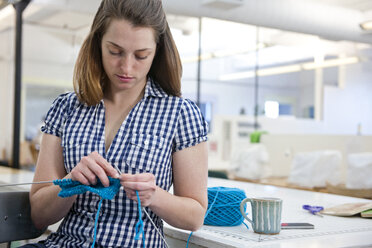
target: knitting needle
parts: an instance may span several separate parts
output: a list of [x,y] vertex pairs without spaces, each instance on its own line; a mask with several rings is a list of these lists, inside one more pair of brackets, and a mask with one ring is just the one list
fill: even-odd
[[[144,213],[146,214],[153,226],[156,230],[160,236],[163,240],[166,246],[166,247],[170,247],[169,246],[166,241],[165,239],[157,227],[148,213],[145,208],[141,207],[143,208],[141,208]],[[118,168],[116,164],[114,164],[115,169],[116,169],[121,176],[122,173],[119,168]]]
[[5,184],[0,184],[0,187],[17,186],[22,185],[39,184],[52,183],[55,183],[52,181],[41,181],[37,182],[33,182],[21,183]]
[[114,164],[115,169],[117,170],[120,175],[122,174],[121,170],[118,168],[116,164]]
[[[6,184],[0,184],[0,187],[5,187],[14,186],[25,185],[38,184],[53,183],[55,182],[53,181],[40,181],[38,182],[30,182],[22,183]],[[122,173],[116,165],[114,165],[114,166],[118,172],[119,174],[123,174]]]

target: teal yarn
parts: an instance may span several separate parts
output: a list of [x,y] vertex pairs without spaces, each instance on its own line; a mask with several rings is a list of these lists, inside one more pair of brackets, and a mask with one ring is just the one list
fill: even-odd
[[138,211],[139,219],[137,223],[136,224],[135,229],[136,233],[135,240],[139,240],[141,238],[139,237],[142,233],[143,248],[145,248],[145,238],[143,226],[144,226],[142,219],[142,213],[140,200],[139,195],[137,190],[136,192],[137,199],[138,205]]
[[[53,181],[53,183],[61,188],[61,190],[58,195],[63,198],[68,197],[79,194],[82,194],[89,191],[98,195],[101,197],[95,218],[94,229],[94,233],[93,242],[91,248],[94,248],[96,240],[98,221],[103,199],[112,200],[119,191],[121,186],[119,179],[108,177],[110,184],[108,187],[104,187],[99,178],[96,185],[84,185],[77,181],[73,181],[72,179],[58,179]],[[142,234],[143,247],[145,248],[145,238],[143,226],[142,215],[141,204],[139,196],[138,191],[136,191],[138,206],[138,211],[139,219],[136,225],[136,233],[135,240],[139,240],[139,235]]]
[[240,212],[240,202],[247,197],[243,190],[237,188],[217,187],[209,187],[208,190],[208,209],[205,216],[204,221],[204,225],[223,226],[236,226],[242,224],[244,220],[244,218]]
[[64,198],[65,197],[69,197],[73,195],[82,194],[88,191],[89,191],[98,195],[103,199],[107,199],[109,200],[113,199],[121,187],[120,180],[109,177],[108,178],[110,183],[109,187],[104,187],[102,183],[101,183],[99,179],[96,185],[84,185],[77,181],[73,181],[72,179],[61,179],[55,180],[52,182],[56,185],[60,186],[61,190],[58,195],[59,196]]
[[97,230],[99,215],[103,200],[103,198],[101,198],[99,202],[98,208],[97,211],[95,218],[94,229],[94,235],[92,244],[91,248],[94,248],[96,240]]
[[[242,190],[237,188],[219,187],[208,187],[208,207],[204,219],[204,225],[223,226],[235,226],[243,224],[248,228],[248,227],[244,222],[244,218],[240,212],[240,204],[242,200],[246,198],[246,193]],[[193,232],[191,232],[187,240],[186,247],[187,248]],[[244,211],[246,211],[246,206],[244,206]]]

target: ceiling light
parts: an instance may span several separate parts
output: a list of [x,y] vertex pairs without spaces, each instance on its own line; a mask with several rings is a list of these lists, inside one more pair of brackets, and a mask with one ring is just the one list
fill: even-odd
[[246,72],[241,72],[228,74],[222,75],[219,78],[219,80],[223,81],[236,80],[246,78],[250,78],[255,76],[255,72],[253,71],[244,71]]
[[282,74],[287,73],[300,71],[301,69],[301,65],[297,64],[294,65],[282,66],[281,66],[269,68],[262,69],[258,70],[258,75],[261,76],[271,75],[278,74]]
[[348,57],[346,58],[342,58],[326,60],[318,63],[314,62],[310,63],[306,63],[302,64],[302,68],[305,70],[310,70],[320,68],[324,68],[337,66],[349,64],[353,64],[359,62],[359,58],[357,57]]
[[228,9],[235,8],[243,5],[244,4],[244,0],[203,0],[202,3],[202,5],[211,7],[225,10]]
[[[316,63],[317,62],[295,64],[286,66],[282,66],[260,69],[256,72],[258,76],[265,76],[282,74],[286,73],[297,72],[303,70],[311,70],[321,68],[333,67],[338,66],[357,63],[361,60],[357,57],[346,57],[348,58],[331,59]],[[226,81],[242,79],[247,78],[251,78],[255,76],[255,72],[253,71],[247,71],[241,72],[222,75],[219,78],[220,81]]]
[[361,30],[362,29],[368,31],[372,31],[372,20],[368,21],[366,21],[362,23],[360,23]]
[[[266,47],[268,47],[268,45],[264,43],[259,43],[255,48],[249,49],[236,49],[220,50],[213,52],[207,53],[203,53],[200,57],[200,61],[201,60],[205,60],[217,58],[222,58],[231,56],[235,56],[249,53],[254,51],[258,49],[262,49]],[[197,62],[199,58],[198,56],[194,56],[190,57],[182,58],[182,63],[186,63]]]

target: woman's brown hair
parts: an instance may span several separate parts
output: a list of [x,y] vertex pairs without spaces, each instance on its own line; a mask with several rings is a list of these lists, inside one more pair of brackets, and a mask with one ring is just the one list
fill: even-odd
[[180,57],[168,25],[161,0],[102,0],[94,19],[88,36],[82,45],[75,65],[73,81],[75,91],[80,101],[89,105],[96,105],[103,98],[103,94],[108,78],[103,68],[101,50],[101,41],[112,19],[125,19],[135,26],[152,28],[155,32],[155,40],[157,43],[157,50],[151,67],[148,76],[155,80],[168,95],[180,96],[182,67]]

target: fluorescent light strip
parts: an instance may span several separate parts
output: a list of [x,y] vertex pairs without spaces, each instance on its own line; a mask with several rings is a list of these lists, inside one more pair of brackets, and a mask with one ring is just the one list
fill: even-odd
[[255,75],[254,71],[247,71],[243,72],[236,73],[221,75],[219,78],[219,80],[224,81],[232,80],[236,80],[246,78],[250,78],[255,76]]
[[372,30],[372,20],[368,21],[365,22],[361,23],[360,22],[360,26],[363,30],[370,31]]
[[[200,60],[206,60],[216,58],[221,58],[230,56],[239,55],[255,51],[255,49],[243,49],[245,50],[240,49],[238,50],[222,50],[209,53],[205,53],[200,56]],[[198,60],[198,56],[191,56],[193,57],[189,57],[182,59],[182,63],[186,63],[197,62]],[[262,49],[268,46],[264,43],[259,43],[257,47],[258,49]]]
[[324,68],[338,66],[342,65],[358,63],[359,62],[359,58],[357,57],[349,57],[347,58],[343,58],[326,60],[322,62],[318,63],[313,63],[315,62],[310,63],[306,63],[302,64],[302,68],[305,70],[310,70],[320,68]]
[[[303,70],[311,70],[321,68],[325,68],[357,63],[361,60],[357,57],[349,57],[347,58],[343,58],[326,60],[320,63],[313,63],[315,62],[307,63],[297,64],[285,66],[272,67],[272,68],[259,69],[257,72],[258,76],[265,76],[282,74],[286,73],[297,72]],[[222,75],[219,78],[220,81],[224,81],[235,80],[254,77],[256,73],[253,71],[244,71],[246,72],[241,72]]]
[[259,76],[263,76],[270,75],[287,73],[292,72],[296,72],[301,70],[301,65],[290,65],[286,66],[282,66],[269,68],[263,69],[258,70],[258,74]]

